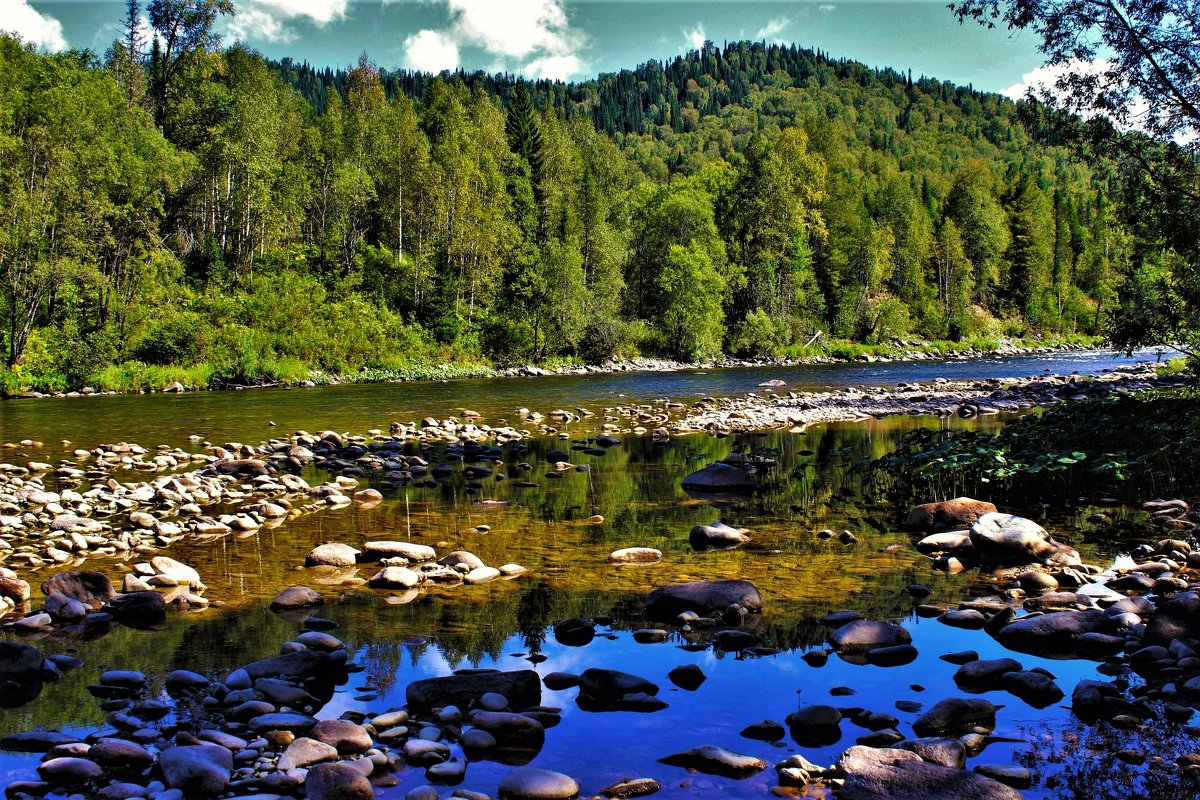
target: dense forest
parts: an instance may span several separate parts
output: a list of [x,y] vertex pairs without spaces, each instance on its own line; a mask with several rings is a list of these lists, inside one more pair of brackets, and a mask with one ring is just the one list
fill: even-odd
[[363,379],[412,376],[476,366],[653,355],[683,358],[839,354],[920,341],[942,348],[990,347],[1001,337],[1067,337],[1103,333],[1123,282],[1153,273],[1171,254],[1139,233],[1121,210],[1134,207],[1119,170],[1100,160],[1084,163],[1021,120],[1020,107],[1004,97],[792,47],[737,41],[575,84],[524,81],[508,75],[383,72],[367,58],[339,72],[265,59],[239,45],[221,49],[210,20],[167,20],[180,35],[145,46],[135,29],[100,58],[88,52],[42,55],[12,38],[0,38],[0,310],[4,325],[3,391],[220,385],[342,376]]

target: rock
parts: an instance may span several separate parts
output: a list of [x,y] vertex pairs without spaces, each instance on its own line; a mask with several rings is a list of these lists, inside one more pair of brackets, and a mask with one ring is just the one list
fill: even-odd
[[1033,782],[1033,776],[1030,770],[1017,766],[1005,764],[978,764],[973,767],[975,773],[985,776],[1015,789],[1026,789],[1031,787]]
[[659,621],[672,621],[685,611],[693,611],[701,615],[713,612],[723,612],[731,605],[738,605],[752,612],[762,611],[762,599],[756,587],[751,582],[740,580],[709,580],[668,585],[652,590],[645,599],[645,612],[648,619]]
[[475,585],[489,582],[501,577],[501,571],[496,568],[488,566],[482,566],[471,570],[462,577],[465,584]]
[[738,754],[721,747],[713,745],[705,745],[660,758],[660,762],[668,765],[681,767],[703,773],[738,779],[745,778],[758,773],[767,767],[767,763],[763,759],[747,755]]
[[942,613],[938,618],[941,623],[951,627],[970,630],[982,630],[988,620],[978,609],[954,609]]
[[973,544],[981,556],[1009,563],[1027,564],[1035,562],[1050,566],[1079,566],[1082,562],[1077,551],[1052,539],[1042,527],[1031,520],[1010,514],[990,513],[982,515],[970,528],[970,536]]
[[786,730],[782,724],[772,720],[764,720],[746,727],[738,734],[744,737],[761,741],[773,742],[782,740],[786,734]]
[[642,693],[653,696],[658,695],[659,687],[651,681],[633,674],[616,670],[600,668],[589,668],[579,675],[578,683],[581,693],[602,700],[618,699],[629,694]]
[[946,501],[922,504],[911,509],[905,520],[904,529],[910,531],[932,531],[956,528],[965,528],[973,524],[983,515],[997,511],[996,506],[989,502],[975,500],[966,496]]
[[307,715],[294,712],[274,712],[259,715],[248,720],[247,724],[250,729],[257,733],[262,734],[279,731],[286,731],[296,734],[303,734],[309,731],[316,723],[315,719]]
[[1152,620],[1147,624],[1143,642],[1148,645],[1169,646],[1171,642],[1178,639],[1195,638],[1200,634],[1200,595],[1193,591],[1179,593],[1161,601]]
[[1022,671],[1007,672],[1001,679],[1001,686],[1010,693],[1019,698],[1034,708],[1041,709],[1057,703],[1065,697],[1064,693],[1051,677],[1040,672]]
[[950,531],[932,534],[921,539],[914,546],[923,553],[944,552],[955,552],[967,550],[973,550],[973,545],[968,531]]
[[57,621],[72,621],[81,619],[89,613],[90,609],[81,602],[57,592],[51,592],[47,597],[44,610]]
[[140,591],[116,596],[108,602],[105,608],[115,621],[128,627],[139,629],[156,628],[165,624],[166,618],[164,597],[158,593],[153,591]]
[[985,660],[971,660],[961,666],[956,672],[953,679],[956,685],[965,691],[976,692],[1000,688],[1000,682],[1005,673],[1021,671],[1022,665],[1013,658],[1001,658]]
[[742,468],[720,462],[716,462],[684,478],[682,484],[684,490],[705,493],[750,493],[758,488],[758,482]]
[[139,772],[154,762],[154,756],[141,745],[121,739],[109,738],[101,738],[94,743],[87,753],[88,759],[94,761],[108,771],[117,774],[130,774]]
[[308,767],[319,763],[334,761],[338,756],[338,752],[335,747],[308,737],[300,737],[291,742],[281,756],[277,764],[277,768],[282,771]]
[[453,705],[467,707],[476,702],[483,694],[492,692],[505,696],[512,708],[527,708],[539,705],[541,700],[541,684],[538,674],[534,670],[504,671],[482,671],[456,675],[429,678],[409,683],[406,689],[406,700],[410,707],[423,709]]
[[994,730],[996,707],[988,701],[980,698],[946,698],[936,704],[919,717],[913,724],[914,732],[920,737],[957,736],[973,732],[975,728],[983,728],[989,731]]
[[176,696],[189,692],[194,692],[206,689],[210,684],[210,680],[201,674],[185,670],[176,670],[167,674],[164,680],[165,687],[169,695]]
[[498,792],[500,800],[570,800],[578,795],[580,788],[574,779],[562,773],[544,769],[529,767],[517,767],[509,772],[500,782]]
[[688,691],[694,691],[708,679],[699,666],[695,664],[689,664],[676,667],[669,671],[668,676],[672,683],[679,687]]
[[308,800],[374,800],[374,791],[369,779],[348,763],[321,763],[308,770],[304,783],[305,795]]
[[48,597],[54,591],[88,605],[95,605],[110,601],[116,594],[112,582],[106,575],[96,572],[80,571],[58,573],[45,580],[41,586],[42,593]]
[[368,580],[368,584],[371,588],[389,590],[412,589],[422,582],[422,575],[414,570],[398,566],[393,566],[382,569]]
[[906,750],[873,748],[856,746],[845,751],[835,766],[836,770],[845,776],[845,782],[838,794],[840,800],[1022,800],[1021,795],[1005,785],[978,774],[924,762],[917,754]]
[[209,744],[175,746],[160,753],[158,764],[169,788],[181,790],[186,797],[211,797],[224,791],[230,780],[233,764],[232,753],[223,747]]
[[19,732],[8,734],[0,738],[0,750],[15,752],[36,753],[45,753],[58,746],[78,742],[80,737],[60,732],[35,730]]
[[476,555],[467,551],[453,551],[436,562],[452,569],[457,569],[464,572],[470,572],[485,566],[484,562]]
[[966,758],[966,748],[959,739],[948,737],[929,737],[925,738],[909,739],[896,743],[893,747],[915,753],[925,762],[939,765],[954,769],[964,769]]
[[314,608],[324,604],[324,598],[311,588],[303,586],[294,586],[280,592],[271,603],[271,609],[286,610],[309,608]]
[[345,755],[363,752],[372,746],[371,736],[363,727],[347,720],[335,719],[318,721],[309,734],[313,739],[334,747],[339,754]]
[[840,723],[843,718],[840,710],[832,706],[820,704],[802,706],[787,716],[786,721],[793,739],[803,747],[823,747],[836,743],[841,737]]
[[591,620],[579,618],[574,618],[561,621],[554,625],[554,635],[557,642],[566,646],[577,647],[587,645],[595,638],[595,623]]
[[835,651],[842,653],[861,653],[878,648],[911,643],[911,636],[905,628],[894,623],[861,619],[846,623],[829,634],[828,641]]
[[644,797],[658,792],[661,788],[661,784],[653,778],[634,778],[625,779],[609,785],[599,791],[599,795],[614,800],[623,800],[627,798]]
[[1084,611],[1074,612],[1065,611],[1024,617],[1011,622],[993,633],[996,640],[1007,649],[1018,652],[1040,655],[1064,655],[1076,652],[1080,646],[1080,638],[1086,634],[1115,632],[1114,624],[1099,608]]
[[362,545],[363,550],[359,558],[363,561],[374,562],[387,558],[403,558],[412,563],[418,563],[436,560],[436,553],[434,548],[424,545],[395,541],[369,541]]
[[545,728],[540,722],[528,716],[511,712],[497,711],[476,711],[471,716],[469,721],[474,728],[485,731],[495,739],[499,746],[505,748],[527,750],[536,753],[542,748],[545,738]]
[[7,598],[13,601],[14,604],[19,605],[30,599],[31,592],[29,584],[25,581],[18,578],[0,575],[0,598]]
[[[899,666],[911,663],[918,657],[918,651],[910,643],[873,648],[867,651],[863,655],[868,663],[883,667]],[[854,658],[858,656],[850,656]]]
[[611,553],[608,558],[608,562],[619,564],[642,563],[655,563],[662,560],[662,551],[647,547],[630,547],[620,549]]
[[199,574],[195,569],[167,556],[156,556],[150,559],[150,564],[158,575],[163,576],[177,585],[185,585],[200,589],[203,585]]
[[0,708],[12,708],[27,703],[41,692],[46,661],[42,656],[42,652],[30,644],[19,642],[0,642]]
[[355,566],[360,551],[348,545],[340,543],[326,543],[314,548],[305,559],[305,567],[321,566],[346,567]]
[[38,765],[37,772],[42,779],[51,784],[66,786],[74,786],[95,781],[101,778],[103,772],[101,767],[93,761],[84,758],[72,757],[61,757],[47,760]]
[[689,544],[696,551],[722,550],[734,548],[751,540],[744,530],[733,528],[720,522],[709,525],[697,525],[692,528],[689,534]]

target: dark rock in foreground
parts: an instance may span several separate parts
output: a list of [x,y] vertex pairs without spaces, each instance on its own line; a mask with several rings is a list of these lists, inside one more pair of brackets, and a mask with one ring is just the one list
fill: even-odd
[[681,767],[699,772],[740,779],[756,774],[767,767],[767,763],[760,758],[739,754],[714,745],[705,745],[660,758],[660,762],[668,765]]

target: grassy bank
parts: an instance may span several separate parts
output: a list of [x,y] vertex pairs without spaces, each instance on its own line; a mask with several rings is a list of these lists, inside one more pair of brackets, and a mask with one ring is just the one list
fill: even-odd
[[[351,358],[311,359],[263,345],[256,350],[243,347],[223,357],[189,363],[149,363],[131,358],[90,371],[63,369],[60,362],[41,356],[37,350],[16,368],[0,368],[0,395],[8,397],[81,391],[137,393],[175,389],[208,390],[238,387],[307,385],[311,384],[404,382],[492,376],[507,365],[495,364],[477,352],[464,352],[430,342],[408,330],[404,351],[371,353],[357,362]],[[1072,336],[1013,339],[980,339],[967,341],[895,342],[887,345],[858,343],[840,339],[827,340],[805,347],[793,348],[778,358],[784,362],[816,362],[906,358],[919,354],[935,357],[978,355],[1063,346],[1100,347],[1103,343],[1099,337]],[[552,371],[578,369],[588,365],[583,359],[558,357],[537,363],[540,368]],[[665,360],[663,368],[691,366]],[[720,359],[705,366],[721,365]]]

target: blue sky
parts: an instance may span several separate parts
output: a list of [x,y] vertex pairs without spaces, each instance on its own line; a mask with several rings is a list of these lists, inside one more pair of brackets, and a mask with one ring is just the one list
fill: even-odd
[[[994,91],[1012,90],[1042,64],[1032,36],[957,24],[942,0],[806,0],[799,2],[740,0],[709,2],[610,0],[234,0],[238,14],[220,24],[225,43],[240,41],[270,57],[291,56],[323,67],[352,64],[364,50],[379,66],[437,70],[458,67],[576,80],[634,65],[652,58],[668,58],[699,45],[705,38],[718,42],[748,39],[795,43],[877,66],[889,66]],[[102,53],[118,34],[126,0],[0,0],[0,25],[45,49],[84,48]]]

